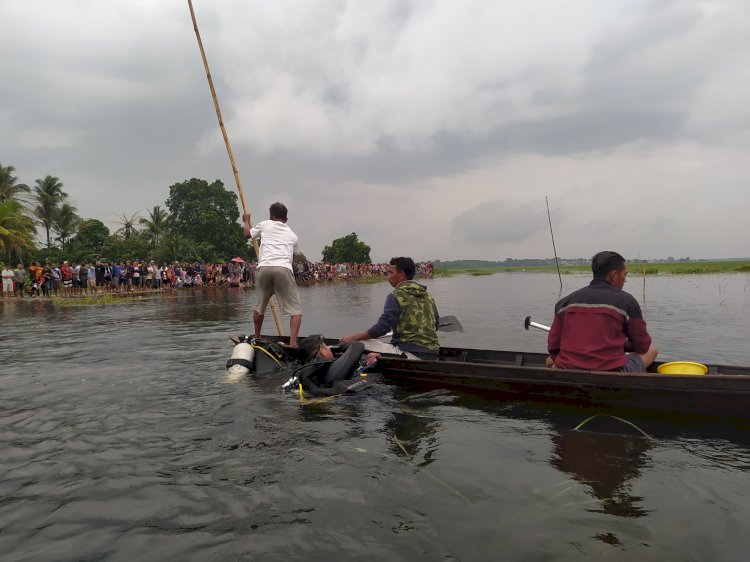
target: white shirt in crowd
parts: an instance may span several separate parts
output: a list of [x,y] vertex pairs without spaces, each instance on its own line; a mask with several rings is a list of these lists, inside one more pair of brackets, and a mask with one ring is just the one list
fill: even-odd
[[250,230],[251,237],[255,238],[260,235],[261,239],[260,250],[260,256],[258,262],[258,267],[269,266],[278,266],[285,267],[292,271],[293,254],[298,252],[298,237],[287,224],[279,221],[269,220],[263,220]]
[[2,280],[7,284],[12,284],[12,283],[14,279],[14,275],[12,270],[6,267],[2,269]]

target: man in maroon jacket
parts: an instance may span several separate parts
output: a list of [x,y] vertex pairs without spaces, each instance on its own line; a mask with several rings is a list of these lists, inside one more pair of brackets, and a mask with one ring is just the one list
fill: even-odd
[[561,299],[555,306],[555,318],[548,337],[548,352],[547,365],[565,369],[578,369],[604,371],[645,372],[657,355],[637,301],[634,297],[622,290],[628,271],[624,258],[616,252],[605,251],[597,254],[592,258],[593,281],[589,285]]

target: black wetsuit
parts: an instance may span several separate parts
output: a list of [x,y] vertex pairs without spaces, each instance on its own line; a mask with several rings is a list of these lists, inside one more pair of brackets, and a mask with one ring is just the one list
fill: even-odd
[[344,353],[333,360],[327,359],[317,360],[302,366],[294,372],[305,390],[317,395],[333,395],[360,391],[369,386],[367,379],[352,380],[352,376],[357,372],[361,357],[366,352],[363,342],[355,341],[342,345]]
[[355,367],[357,366],[361,357],[365,353],[365,348],[363,343],[359,341],[354,341],[343,345],[341,349],[345,352],[333,361],[326,373],[323,382],[327,385],[331,385],[338,381],[343,380],[351,376]]

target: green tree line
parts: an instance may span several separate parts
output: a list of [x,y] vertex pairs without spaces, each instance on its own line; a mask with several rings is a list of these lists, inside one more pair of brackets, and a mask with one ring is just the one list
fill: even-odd
[[[113,232],[99,219],[81,217],[59,178],[49,175],[30,186],[20,182],[13,167],[0,165],[0,252],[6,262],[57,261],[64,259],[75,261],[92,260],[98,257],[115,260],[153,259],[159,261],[187,260],[224,261],[236,256],[254,260],[254,252],[245,241],[240,224],[236,194],[226,190],[220,180],[209,183],[205,180],[195,178],[173,184],[164,205],[157,205],[143,213],[119,214],[114,222],[120,227]],[[42,234],[43,244],[37,245],[37,228]]]
[[[153,259],[158,262],[179,260],[221,262],[238,256],[248,260],[255,260],[255,252],[243,237],[236,194],[225,189],[220,179],[210,183],[205,180],[194,178],[169,186],[169,195],[164,204],[134,214],[118,213],[114,222],[120,227],[113,232],[99,219],[81,217],[59,178],[51,175],[36,180],[32,186],[20,182],[13,167],[0,164],[0,255],[8,263],[39,261],[87,261],[96,259],[117,260]],[[371,263],[369,245],[359,239],[355,232],[334,240],[322,250],[323,262]],[[37,228],[43,235],[43,244],[37,245]],[[306,259],[302,254],[297,259]]]

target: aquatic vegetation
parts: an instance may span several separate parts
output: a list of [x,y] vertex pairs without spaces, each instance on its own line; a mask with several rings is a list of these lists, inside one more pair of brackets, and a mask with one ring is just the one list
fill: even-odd
[[113,294],[112,293],[97,295],[88,295],[80,297],[68,297],[64,298],[58,297],[52,297],[50,300],[54,306],[66,307],[100,305],[121,304],[127,304],[135,302],[140,302],[152,299],[159,295],[150,295],[130,294],[126,293],[120,294]]

